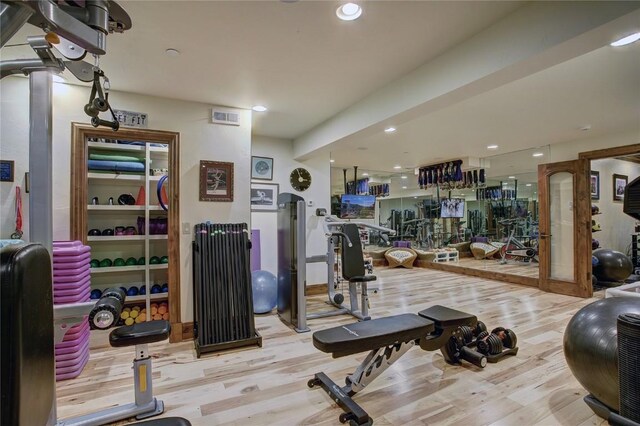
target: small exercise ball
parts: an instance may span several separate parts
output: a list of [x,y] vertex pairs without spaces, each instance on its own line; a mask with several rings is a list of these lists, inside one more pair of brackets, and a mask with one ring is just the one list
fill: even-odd
[[257,270],[252,272],[252,277],[253,307],[254,313],[259,314],[268,313],[276,306],[277,298],[277,279],[272,273],[262,270]]
[[640,314],[640,303],[636,297],[614,297],[597,301],[582,308],[574,315],[568,324],[564,334],[564,353],[566,361],[574,376],[583,387],[596,398],[610,408],[617,411],[619,406],[618,360],[617,347],[617,319],[620,314],[629,313]]
[[598,264],[593,267],[593,274],[597,277],[600,282],[623,282],[633,271],[633,265],[629,257],[620,252],[608,249],[598,249],[593,251],[593,255],[598,259]]

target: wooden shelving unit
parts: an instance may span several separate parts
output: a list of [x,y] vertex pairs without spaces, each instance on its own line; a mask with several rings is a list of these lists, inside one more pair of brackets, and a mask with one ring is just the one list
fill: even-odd
[[[146,265],[118,266],[91,268],[92,288],[104,290],[109,287],[139,287],[145,285],[148,291],[146,295],[127,296],[126,305],[140,305],[150,311],[151,302],[168,300],[170,321],[172,325],[171,341],[181,341],[183,333],[180,312],[179,188],[179,134],[171,132],[123,128],[116,132],[106,129],[94,128],[85,124],[72,123],[72,190],[71,229],[72,238],[82,241],[92,247],[91,259],[139,258],[145,256]],[[119,173],[88,171],[88,158],[92,154],[112,154],[137,157],[146,165],[144,171],[139,173]],[[169,200],[169,211],[165,211],[157,202],[156,187],[162,176],[152,173],[152,169],[167,169],[170,177],[165,184]],[[113,229],[118,226],[135,227],[136,235],[87,236],[90,229]],[[154,235],[149,234],[151,219],[167,219],[167,234]],[[107,204],[110,197],[117,203],[119,195],[128,193],[135,197],[140,205]],[[153,285],[168,283],[169,293],[150,294],[150,290]],[[169,256],[168,264],[147,264],[152,256]],[[139,223],[144,223],[145,232],[137,235]],[[125,144],[118,141],[136,141],[144,144]],[[91,204],[94,197],[98,199],[99,204]]]

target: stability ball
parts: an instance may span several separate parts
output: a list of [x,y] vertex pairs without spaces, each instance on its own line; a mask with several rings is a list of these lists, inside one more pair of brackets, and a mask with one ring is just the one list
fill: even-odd
[[620,314],[631,313],[640,314],[640,303],[636,297],[614,297],[597,301],[582,308],[575,314],[568,324],[564,334],[564,354],[568,365],[575,377],[585,389],[601,402],[616,412],[619,408],[618,357],[617,332],[617,319]]
[[270,272],[262,270],[257,270],[252,272],[252,288],[254,313],[259,314],[268,313],[276,306],[277,296],[277,281],[275,276]]
[[623,282],[633,271],[633,265],[630,259],[624,254],[620,252],[608,249],[598,249],[593,251],[593,255],[598,259],[598,264],[593,267],[593,275],[595,275],[599,281],[610,282]]

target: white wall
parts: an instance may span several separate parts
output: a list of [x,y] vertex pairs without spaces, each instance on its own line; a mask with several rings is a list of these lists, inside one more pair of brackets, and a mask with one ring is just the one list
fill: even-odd
[[[251,111],[239,110],[241,126],[214,125],[210,123],[211,105],[112,91],[110,95],[110,102],[114,108],[149,113],[149,129],[173,131],[180,132],[180,222],[190,224],[191,228],[197,223],[209,220],[217,222],[250,223],[250,191]],[[54,240],[68,240],[70,233],[70,141],[71,121],[88,122],[83,108],[89,96],[89,89],[85,87],[54,83],[53,88],[53,202]],[[28,132],[29,124],[28,103],[29,95],[27,78],[9,77],[1,80],[0,84],[2,136],[2,159],[16,159],[17,177],[21,178],[28,165]],[[200,202],[198,198],[199,160],[229,161],[234,163],[234,202]],[[180,247],[181,304],[182,322],[188,322],[193,320],[191,234],[181,234]],[[2,184],[2,236],[6,235],[8,228],[12,231],[13,201],[4,195],[11,189]]]
[[547,162],[550,163],[578,159],[579,153],[615,147],[631,145],[640,143],[640,131],[634,130],[635,131],[611,134],[584,139],[569,141],[562,143],[550,145],[549,150],[549,158]]
[[601,214],[591,217],[600,224],[602,231],[593,233],[593,237],[599,240],[601,248],[611,249],[625,253],[631,243],[631,234],[635,232],[635,220],[622,212],[624,204],[620,201],[613,201],[613,173],[628,176],[628,183],[640,175],[640,164],[614,159],[592,160],[591,169],[600,173],[600,200],[592,200],[593,204],[598,206]]
[[[296,194],[302,197],[307,201],[313,201],[313,206],[307,206],[307,256],[326,254],[326,241],[319,218],[315,216],[315,208],[324,208],[330,213],[330,164],[328,155],[319,155],[303,162],[293,160],[293,145],[291,140],[254,136],[252,140],[252,155],[274,158],[273,168],[274,172],[272,181],[254,181],[258,183],[279,183],[279,193],[287,192]],[[260,229],[261,268],[270,272],[277,276],[277,212],[251,212],[252,229]],[[308,190],[301,192],[294,191],[289,182],[290,172],[298,167],[304,167],[309,171],[312,177],[312,183]],[[307,264],[307,285],[327,283],[326,264]]]

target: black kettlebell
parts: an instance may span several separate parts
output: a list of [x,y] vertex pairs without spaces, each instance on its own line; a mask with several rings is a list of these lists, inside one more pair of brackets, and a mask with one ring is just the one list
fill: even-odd
[[121,194],[118,198],[118,204],[121,205],[135,205],[135,198],[130,194]]

